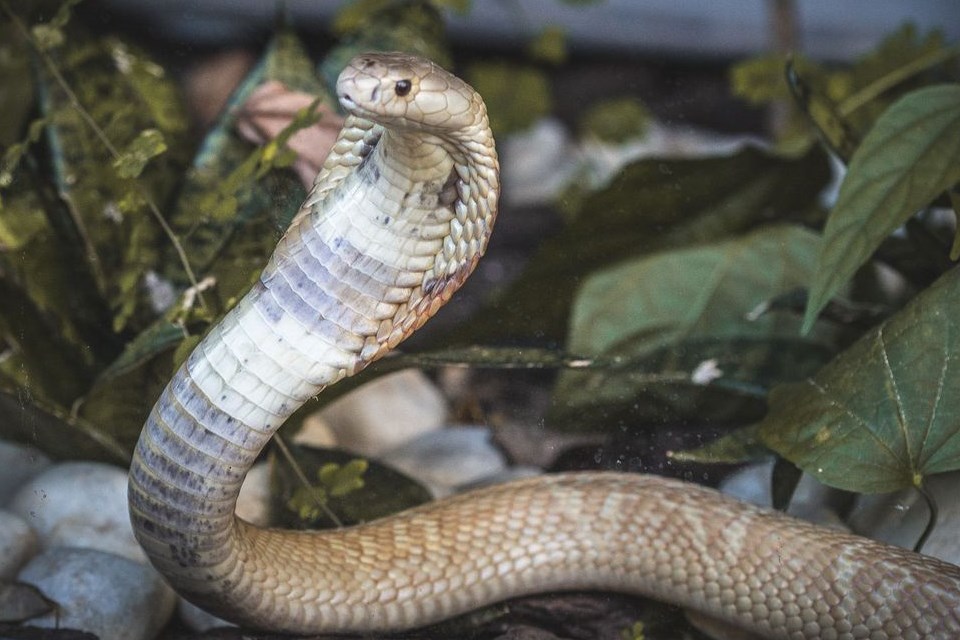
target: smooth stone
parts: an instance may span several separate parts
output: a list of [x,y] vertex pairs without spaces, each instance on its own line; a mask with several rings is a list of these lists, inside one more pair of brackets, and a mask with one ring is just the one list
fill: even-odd
[[575,174],[578,167],[578,158],[576,145],[564,124],[555,118],[542,118],[523,131],[513,133],[503,139],[501,158],[503,182],[503,203],[512,207],[532,206],[553,203]]
[[337,446],[362,456],[375,457],[424,433],[437,430],[444,425],[448,412],[446,399],[427,376],[418,370],[409,369],[376,379],[332,403],[321,412],[321,417],[334,433]]
[[59,605],[58,611],[30,620],[31,625],[43,627],[73,628],[96,634],[102,640],[149,640],[155,637],[170,618],[176,601],[176,596],[152,567],[112,554],[92,549],[60,547],[50,549],[33,558],[19,573],[17,580],[34,586]]
[[[834,507],[839,505],[837,501],[838,494],[836,490],[821,483],[809,474],[803,474],[795,490],[787,511],[789,515],[828,527],[843,530],[848,530],[847,526],[839,517]],[[719,487],[722,492],[746,502],[772,509],[771,481],[774,463],[770,461],[748,465],[724,478]]]
[[50,459],[43,453],[31,446],[15,443],[0,440],[0,506],[7,505],[22,484],[48,467],[51,463]]
[[[905,490],[887,494],[859,496],[855,507],[849,518],[853,531],[903,548],[913,548],[927,524],[930,516],[926,502],[916,490]],[[957,534],[960,529],[960,472],[950,472],[927,477],[926,484],[938,507],[938,521],[922,549],[923,553],[954,564],[960,564],[960,538]]]
[[0,580],[8,580],[13,578],[17,572],[38,549],[38,543],[36,535],[27,523],[17,515],[11,512],[0,509]]
[[236,515],[250,523],[262,527],[269,526],[271,493],[270,486],[270,470],[271,466],[269,462],[259,462],[250,469],[241,486],[236,507]]
[[237,626],[208,612],[184,599],[178,598],[177,611],[178,616],[183,623],[192,630],[199,633],[203,633],[218,628]]
[[68,462],[55,465],[23,485],[10,503],[9,509],[28,522],[38,535],[42,550],[60,546],[80,547],[105,551],[139,562],[146,562],[146,557],[133,535],[127,507],[127,474],[125,470],[102,463],[86,462]]
[[492,445],[489,431],[486,427],[472,426],[461,426],[444,429],[425,434],[380,456],[379,460],[420,481],[441,495],[449,493],[455,488],[473,483],[502,472],[507,466],[504,456]]

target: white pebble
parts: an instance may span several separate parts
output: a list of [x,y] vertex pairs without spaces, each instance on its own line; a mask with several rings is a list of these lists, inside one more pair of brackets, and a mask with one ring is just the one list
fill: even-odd
[[218,628],[236,626],[229,622],[213,615],[183,599],[179,599],[177,607],[177,612],[180,619],[192,630],[196,632],[203,633]]
[[125,470],[101,463],[85,462],[69,462],[56,465],[25,483],[11,501],[9,509],[25,520],[38,535],[42,549],[64,546],[98,549],[140,562],[147,561],[144,553],[134,538],[129,519],[127,503],[127,474]]
[[58,610],[31,620],[31,626],[73,628],[96,634],[102,640],[149,640],[156,636],[171,616],[177,598],[153,568],[112,554],[90,549],[60,547],[48,550],[33,558],[19,573],[17,580],[34,586],[59,605]]
[[19,569],[37,550],[37,540],[35,534],[24,520],[15,514],[5,510],[0,509],[0,580],[8,580],[14,577]]
[[491,443],[489,430],[484,427],[450,427],[449,428],[425,434],[380,456],[378,460],[407,474],[430,487],[437,495],[443,495],[460,486],[474,483],[503,471],[506,467],[506,462],[502,454]]
[[[425,374],[419,371],[411,369],[402,371],[374,380],[333,403],[322,411],[320,416],[333,432],[338,446],[363,456],[376,456],[385,451],[424,433],[438,429],[443,426],[449,411],[445,398]],[[296,442],[305,442],[300,437]]]
[[4,441],[0,441],[0,506],[6,505],[24,482],[41,472],[51,464],[49,458],[38,450],[29,446]]

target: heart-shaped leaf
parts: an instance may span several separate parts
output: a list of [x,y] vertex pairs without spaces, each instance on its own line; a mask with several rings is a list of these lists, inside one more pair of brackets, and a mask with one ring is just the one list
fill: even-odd
[[956,305],[960,297],[960,270],[952,269],[906,307],[860,339],[811,379],[775,388],[770,397],[770,410],[759,431],[765,444],[826,484],[857,492],[884,492],[921,484],[927,475],[960,468],[960,394],[955,393],[960,379],[960,326]]

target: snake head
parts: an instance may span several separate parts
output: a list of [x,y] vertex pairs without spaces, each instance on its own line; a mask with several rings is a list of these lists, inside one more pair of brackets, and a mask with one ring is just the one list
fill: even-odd
[[485,108],[471,87],[458,78],[427,59],[405,53],[393,52],[389,53],[364,53],[353,58],[339,75],[336,88],[339,101],[348,112],[356,116],[368,119],[390,128],[422,131],[443,135],[480,125],[486,118]]

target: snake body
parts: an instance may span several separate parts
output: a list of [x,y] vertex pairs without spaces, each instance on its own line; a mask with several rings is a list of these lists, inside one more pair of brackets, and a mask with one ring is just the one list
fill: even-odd
[[935,559],[805,523],[734,501],[706,488],[651,476],[603,473],[546,476],[467,493],[360,526],[329,532],[263,531],[235,517],[235,503],[244,476],[275,430],[306,400],[386,353],[430,317],[466,279],[484,250],[494,221],[499,190],[498,162],[483,102],[470,86],[430,62],[402,54],[365,54],[354,59],[338,79],[338,98],[351,114],[309,197],[253,288],[202,341],[168,384],[146,422],[130,469],[129,500],[134,532],[153,563],[183,596],[219,615],[252,627],[307,633],[401,629],[424,625],[495,601],[534,592],[574,589],[616,590],[653,596],[767,638],[960,639],[960,569]]

